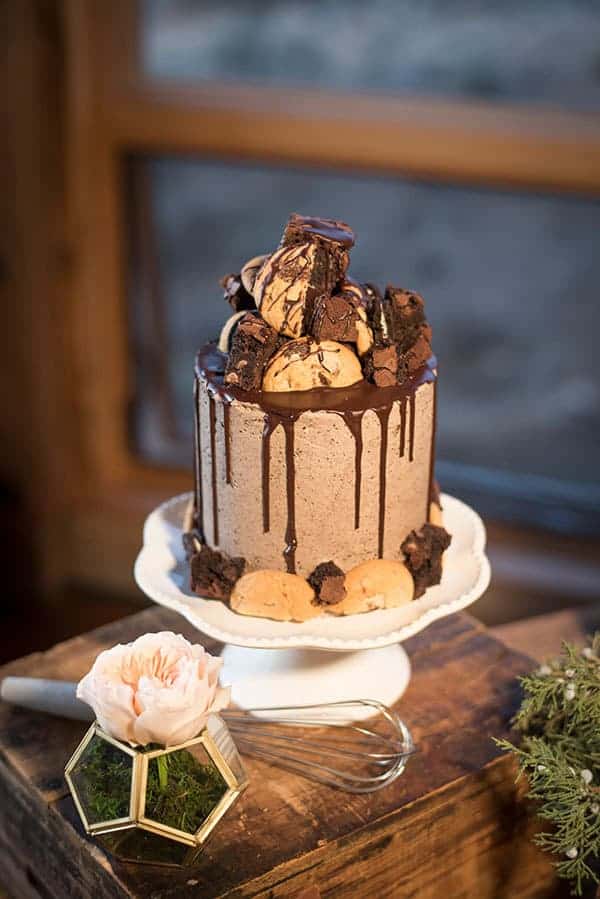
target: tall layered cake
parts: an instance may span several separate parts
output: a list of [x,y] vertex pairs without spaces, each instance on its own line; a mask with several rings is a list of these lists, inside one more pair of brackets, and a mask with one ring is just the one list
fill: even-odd
[[451,540],[443,527],[434,476],[437,369],[422,298],[415,293],[389,284],[383,293],[373,284],[361,284],[348,275],[349,255],[355,239],[352,230],[343,222],[292,214],[274,253],[247,261],[240,273],[226,276],[221,283],[233,311],[217,342],[200,349],[195,365],[195,497],[184,538],[191,569],[191,588],[201,596],[227,601],[237,613],[300,621],[323,614],[350,614],[407,603],[440,580],[442,555]]

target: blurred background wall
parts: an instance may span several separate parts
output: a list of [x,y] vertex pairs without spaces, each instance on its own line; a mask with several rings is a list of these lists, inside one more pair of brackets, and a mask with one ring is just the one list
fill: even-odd
[[600,10],[592,0],[443,0],[314,0],[227,0],[219,3],[196,0],[8,0],[2,7],[4,110],[3,168],[7,176],[2,215],[3,360],[6,370],[0,397],[0,496],[4,589],[5,657],[134,609],[143,601],[130,578],[144,515],[159,501],[191,484],[191,367],[196,348],[215,335],[226,313],[217,279],[275,244],[290,210],[349,220],[358,235],[352,271],[362,279],[407,285],[425,295],[441,369],[437,474],[445,490],[473,502],[489,523],[494,585],[473,611],[492,623],[598,599],[600,562],[600,389],[596,347],[600,321]]

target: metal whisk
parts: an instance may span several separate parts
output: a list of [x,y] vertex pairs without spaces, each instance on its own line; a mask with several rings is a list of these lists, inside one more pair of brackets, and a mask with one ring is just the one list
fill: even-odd
[[[353,793],[366,793],[378,790],[392,783],[404,770],[408,758],[415,750],[411,735],[405,724],[393,710],[377,701],[363,700],[334,702],[315,705],[226,710],[221,713],[241,752],[285,768],[317,782]],[[75,683],[29,678],[6,677],[0,686],[0,698],[15,704],[64,717],[90,721],[94,718],[91,708],[76,698]]]
[[[323,784],[353,793],[370,793],[391,784],[404,770],[408,758],[415,750],[411,735],[405,724],[393,710],[373,699],[326,703],[317,705],[256,708],[243,711],[228,710],[222,714],[241,752],[272,763]],[[361,719],[375,714],[378,719],[363,723]]]

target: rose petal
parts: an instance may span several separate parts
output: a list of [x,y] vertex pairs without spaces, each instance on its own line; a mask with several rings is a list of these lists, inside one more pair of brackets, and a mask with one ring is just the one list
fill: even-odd
[[167,746],[191,739],[199,734],[210,714],[225,708],[229,701],[229,690],[217,686],[222,660],[207,653],[202,646],[189,643],[184,637],[170,632],[145,634],[129,644],[117,646],[100,654],[91,670],[78,685],[77,696],[91,705],[101,726],[109,733],[121,740],[142,744],[154,742]]

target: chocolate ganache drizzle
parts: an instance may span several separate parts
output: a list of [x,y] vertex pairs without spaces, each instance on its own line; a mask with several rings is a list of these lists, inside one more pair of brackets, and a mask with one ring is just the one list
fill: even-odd
[[358,410],[348,409],[340,413],[343,420],[352,435],[355,445],[354,486],[354,527],[356,531],[360,526],[360,509],[362,478],[362,456],[363,450],[362,429],[362,425],[364,410]]
[[226,482],[229,486],[231,483],[231,447],[230,424],[230,403],[225,402],[223,405],[223,419],[224,435],[225,457],[225,464]]
[[194,381],[194,465],[195,481],[194,504],[194,524],[204,540],[203,525],[202,484],[202,463],[201,448],[200,425],[200,395],[198,378],[196,377]]
[[320,218],[304,216],[303,219],[303,228],[305,232],[313,234],[323,239],[338,243],[348,249],[352,247],[354,243],[354,239],[351,232],[347,229],[342,229],[335,221]]
[[[436,389],[436,361],[434,356],[406,383],[384,388],[363,381],[346,388],[316,388],[311,390],[281,393],[242,390],[223,382],[227,358],[214,344],[208,344],[197,355],[195,374],[196,422],[196,516],[198,527],[202,529],[203,516],[201,486],[201,440],[199,396],[199,382],[205,382],[209,399],[209,438],[210,442],[213,532],[215,547],[219,542],[217,457],[216,448],[217,403],[222,403],[223,415],[226,483],[231,484],[231,453],[230,406],[235,401],[257,405],[264,416],[261,451],[262,485],[262,516],[264,533],[270,531],[270,490],[271,436],[278,427],[283,427],[285,442],[286,494],[287,521],[282,552],[288,573],[296,573],[295,557],[297,547],[296,514],[295,425],[306,411],[324,411],[339,415],[352,435],[355,446],[354,469],[354,528],[360,527],[363,442],[362,434],[363,418],[366,411],[371,410],[376,414],[380,424],[377,557],[383,558],[389,434],[389,420],[394,403],[398,402],[400,412],[399,455],[404,456],[408,445],[408,458],[411,463],[414,458],[415,416],[415,395],[418,388],[425,383],[433,384],[434,409]],[[428,498],[433,484],[435,422],[432,434]],[[424,521],[429,518],[429,503],[427,499]]]
[[213,539],[216,546],[219,545],[218,499],[217,474],[216,435],[216,407],[215,398],[212,392],[209,392],[209,415],[210,437],[211,472],[212,494],[213,528]]

